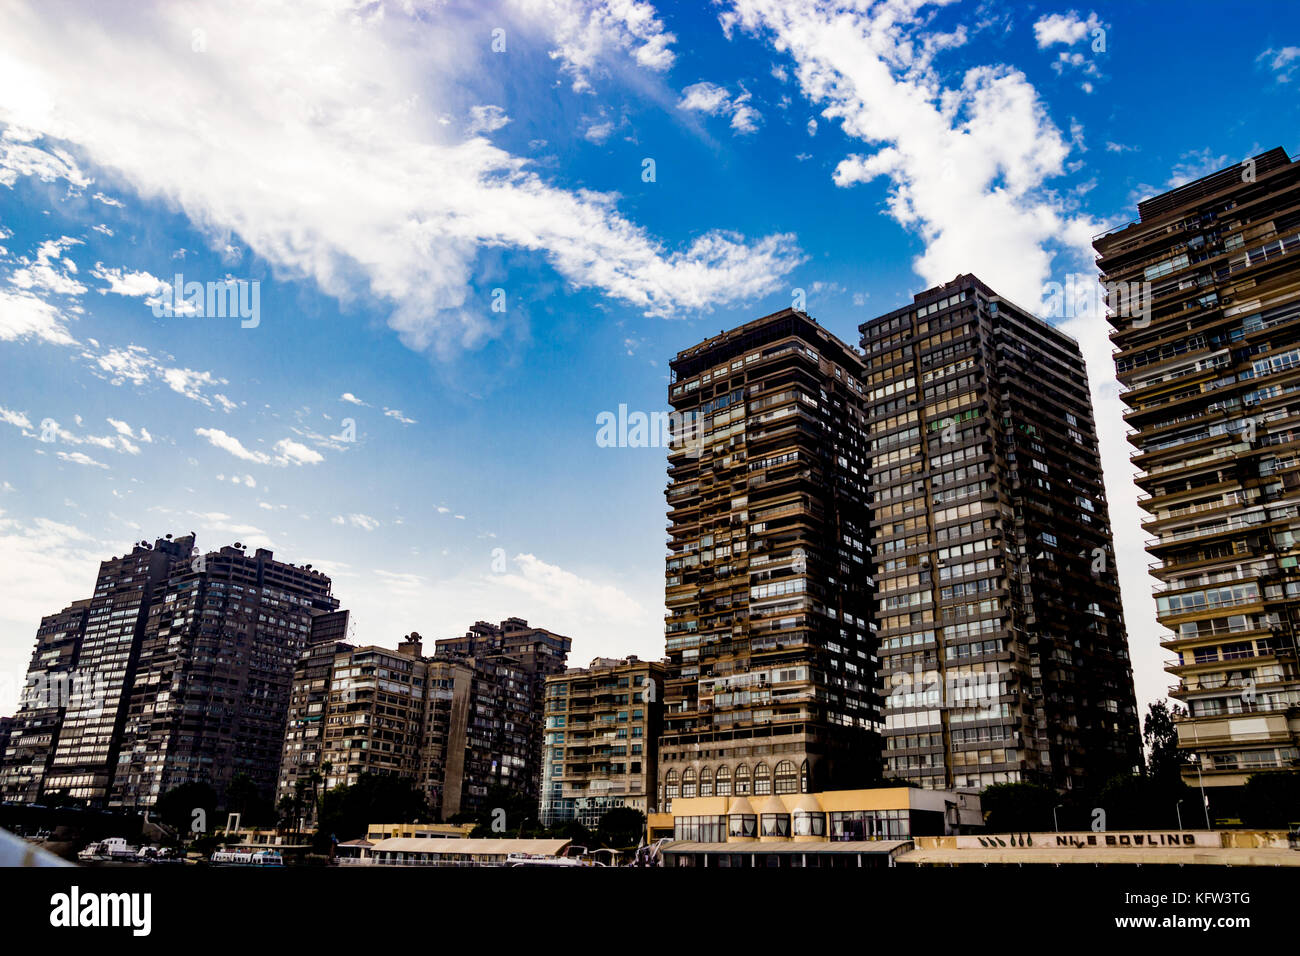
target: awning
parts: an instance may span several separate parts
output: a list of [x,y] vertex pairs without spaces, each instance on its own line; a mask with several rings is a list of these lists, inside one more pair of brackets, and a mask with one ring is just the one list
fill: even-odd
[[661,852],[668,854],[699,853],[740,854],[858,854],[889,855],[912,847],[912,841],[818,841],[766,842],[755,840],[711,842],[676,841],[663,846]]

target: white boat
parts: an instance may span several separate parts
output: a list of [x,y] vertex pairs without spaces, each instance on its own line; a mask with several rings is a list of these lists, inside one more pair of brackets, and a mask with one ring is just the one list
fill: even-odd
[[161,848],[153,846],[146,846],[139,849],[136,855],[136,862],[151,864],[181,864],[185,862],[183,855],[170,848]]
[[276,850],[266,850],[220,850],[213,853],[210,858],[210,863],[214,865],[233,866],[284,867],[283,857]]
[[587,853],[586,848],[581,846],[568,846],[559,856],[531,853],[512,853],[507,856],[506,866],[517,867],[549,866],[554,867],[580,867],[607,866]]
[[109,838],[90,844],[79,853],[78,858],[84,862],[136,862],[138,849],[130,844],[123,838]]

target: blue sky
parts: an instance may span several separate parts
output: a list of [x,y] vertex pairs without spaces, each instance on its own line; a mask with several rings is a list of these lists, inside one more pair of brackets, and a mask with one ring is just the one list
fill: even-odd
[[[1136,200],[1280,144],[1294,153],[1300,98],[1300,31],[1292,3],[1235,5],[1228,30],[1218,4],[785,3],[769,0],[656,5],[640,0],[502,0],[498,3],[11,4],[0,15],[0,458],[0,711],[12,709],[39,617],[89,593],[98,561],[140,539],[195,530],[206,549],[239,540],[330,571],[360,640],[391,645],[406,631],[449,637],[477,619],[517,614],[575,637],[573,661],[614,653],[662,654],[663,449],[598,447],[597,414],[666,408],[667,359],[707,335],[789,305],[797,288],[820,323],[855,344],[858,324],[963,271],[1033,308],[1046,283],[1094,273],[1090,237],[1136,216]],[[1065,322],[1090,360],[1141,699],[1166,686],[1104,322],[1082,306]],[[233,318],[154,315],[179,273],[185,282],[258,282],[257,326]]]

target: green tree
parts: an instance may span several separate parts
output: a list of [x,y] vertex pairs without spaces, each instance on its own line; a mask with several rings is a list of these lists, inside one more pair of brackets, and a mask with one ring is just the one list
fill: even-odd
[[1098,794],[1097,801],[1106,814],[1105,823],[1107,829],[1140,829],[1151,828],[1172,829],[1178,825],[1179,817],[1178,805],[1181,800],[1185,826],[1196,826],[1197,801],[1190,799],[1192,793],[1179,778],[1160,779],[1150,774],[1120,774],[1110,778]]
[[240,825],[245,827],[252,826],[273,826],[278,820],[272,800],[258,788],[247,774],[241,773],[234,775],[227,789],[225,804],[226,812],[240,814]]
[[426,797],[410,778],[361,773],[355,785],[338,787],[324,792],[319,826],[314,844],[320,850],[327,850],[333,839],[343,842],[364,836],[369,824],[387,822],[425,822],[428,815]]
[[981,805],[984,812],[987,829],[992,832],[1045,832],[1053,829],[1053,807],[1062,802],[1056,791],[1038,784],[1026,783],[992,784],[981,793]]
[[1283,828],[1300,821],[1300,773],[1284,771],[1270,771],[1253,774],[1248,778],[1243,788],[1241,808],[1242,820],[1246,826],[1261,828]]
[[[206,833],[211,834],[217,825],[217,796],[213,788],[206,782],[198,781],[179,785],[163,794],[153,810],[160,821],[183,835],[190,834],[196,822],[202,823]],[[196,817],[195,810],[202,810],[201,816]]]
[[1152,779],[1162,784],[1170,785],[1181,780],[1181,769],[1188,761],[1188,753],[1177,748],[1177,735],[1174,718],[1185,716],[1187,712],[1176,705],[1169,705],[1165,699],[1151,703],[1143,725],[1143,741],[1148,753],[1148,772]]
[[633,848],[640,843],[646,832],[646,817],[641,811],[628,807],[618,807],[610,810],[603,814],[598,822],[595,837],[600,846],[618,849]]

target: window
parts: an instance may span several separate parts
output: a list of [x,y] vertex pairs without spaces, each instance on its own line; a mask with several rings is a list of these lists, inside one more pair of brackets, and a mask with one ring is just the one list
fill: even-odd
[[808,760],[804,760],[801,765],[800,770],[800,793],[810,793],[810,769]]
[[748,795],[751,791],[751,775],[747,766],[742,764],[736,768],[735,775],[735,794],[739,796]]
[[786,760],[778,763],[775,770],[775,792],[779,794],[798,793],[798,784],[795,765],[790,761]]
[[723,766],[718,768],[716,775],[715,790],[717,796],[730,796],[732,792],[732,786],[731,771],[729,767]]
[[679,778],[676,769],[668,771],[665,781],[666,789],[666,798],[670,801],[679,795]]
[[683,772],[682,781],[682,796],[685,798],[691,798],[697,796],[697,775],[694,768],[688,768]]
[[793,831],[795,836],[805,836],[824,837],[826,833],[826,813],[795,810],[793,817]]
[[790,814],[777,814],[765,813],[761,815],[762,836],[781,837],[788,838],[790,834]]
[[765,764],[760,763],[755,769],[753,782],[755,795],[769,795],[772,791],[772,784],[771,773]]
[[729,836],[750,839],[757,838],[757,817],[752,814],[735,814],[728,817],[729,829]]
[[699,792],[701,797],[709,797],[713,796],[714,790],[714,781],[712,771],[706,767],[700,772],[700,787]]
[[727,822],[724,816],[683,816],[674,819],[674,839],[681,841],[692,841],[716,843],[725,841]]

